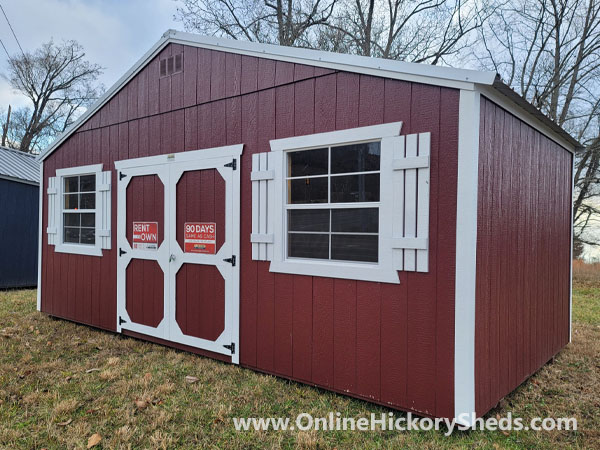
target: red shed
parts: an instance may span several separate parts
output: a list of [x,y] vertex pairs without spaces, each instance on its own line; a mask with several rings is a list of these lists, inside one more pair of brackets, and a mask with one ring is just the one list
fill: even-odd
[[43,173],[38,308],[47,314],[178,348],[403,410],[470,421],[462,413],[484,414],[570,342],[572,164],[577,142],[499,80],[496,74],[220,39],[170,31],[42,155]]

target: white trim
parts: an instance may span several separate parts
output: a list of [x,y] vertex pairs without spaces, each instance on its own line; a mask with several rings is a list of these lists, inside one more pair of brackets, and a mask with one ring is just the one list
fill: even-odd
[[[95,206],[94,210],[95,216],[95,245],[63,243],[63,200],[64,202],[63,188],[64,184],[62,180],[64,177],[88,174],[94,174],[96,179],[96,187],[100,185],[102,176],[102,164],[90,165],[66,168],[56,170],[56,181],[55,224],[56,231],[54,251],[60,253],[78,254],[92,256],[102,256],[102,244],[103,238],[99,235],[106,212],[111,213],[110,209],[104,212],[105,205],[103,205],[102,196],[98,189],[95,190]],[[110,224],[110,215],[108,221]]]
[[[475,324],[476,278],[477,222],[478,174],[480,107],[480,92],[461,90],[459,104],[457,205],[456,238],[455,306],[454,410],[455,418],[461,423],[470,425],[475,411]],[[465,420],[463,414],[468,414],[469,419]]]
[[379,125],[368,126],[314,134],[273,140],[270,141],[271,151],[302,150],[311,148],[343,145],[349,143],[378,140],[386,137],[399,136],[402,125],[402,122],[393,122]]
[[262,170],[258,171],[252,171],[251,174],[251,181],[272,180],[274,177],[274,171],[272,170]]
[[549,127],[511,101],[509,98],[502,94],[492,87],[488,86],[478,86],[477,90],[485,97],[527,124],[573,154],[576,150],[575,146],[568,142],[562,137]]
[[570,197],[571,213],[571,228],[570,251],[570,262],[569,260],[570,268],[569,291],[569,342],[572,342],[572,318],[573,276],[573,246],[574,232],[573,213],[574,215],[573,206],[573,201],[575,174],[575,155],[572,155],[571,193]]
[[417,169],[420,168],[428,168],[430,165],[430,155],[422,155],[418,156],[408,157],[395,159],[392,162],[393,170]]
[[253,233],[252,232],[250,241],[253,243],[268,243],[272,244],[274,240],[274,238],[273,234],[263,234]]
[[198,150],[169,154],[115,161],[114,164],[116,169],[120,170],[135,167],[151,166],[168,163],[183,162],[192,162],[201,159],[217,158],[225,156],[235,157],[241,155],[243,148],[243,144],[237,144],[222,147]]
[[42,279],[42,266],[43,232],[43,202],[45,193],[43,188],[44,184],[43,183],[44,179],[43,162],[40,165],[40,177],[41,183],[39,187],[38,228],[38,271],[37,294],[37,310],[41,312],[41,305],[42,297],[41,299]]

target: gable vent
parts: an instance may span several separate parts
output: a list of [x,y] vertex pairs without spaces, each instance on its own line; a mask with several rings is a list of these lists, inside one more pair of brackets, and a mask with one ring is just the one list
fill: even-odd
[[160,60],[160,77],[170,76],[183,70],[183,55],[184,54],[180,53]]

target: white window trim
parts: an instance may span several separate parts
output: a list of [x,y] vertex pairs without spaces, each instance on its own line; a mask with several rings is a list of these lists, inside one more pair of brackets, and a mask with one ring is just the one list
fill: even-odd
[[[101,211],[99,189],[103,165],[101,164],[74,167],[56,170],[57,184],[57,196],[56,219],[57,233],[55,251],[61,253],[66,253],[93,256],[102,256],[102,251],[100,235],[101,222],[99,215]],[[63,178],[71,176],[89,175],[93,173],[96,177],[96,188],[95,192],[96,196],[95,206],[95,210],[86,210],[86,212],[94,211],[95,215],[95,245],[66,243],[63,242],[64,235],[63,224],[64,192],[64,183]]]
[[379,225],[378,262],[374,263],[311,259],[287,258],[286,254],[287,230],[286,208],[285,204],[287,184],[285,151],[304,150],[328,146],[377,141],[381,141],[381,154],[380,167],[384,168],[392,166],[395,139],[387,139],[400,135],[402,121],[385,124],[275,140],[270,141],[272,152],[278,152],[280,156],[275,159],[278,166],[275,170],[281,174],[273,180],[275,184],[273,205],[274,229],[273,255],[270,266],[271,272],[349,279],[400,284],[399,276],[393,262],[392,226],[391,228],[393,204],[391,170],[380,170],[380,202],[373,202],[373,207],[379,207]]

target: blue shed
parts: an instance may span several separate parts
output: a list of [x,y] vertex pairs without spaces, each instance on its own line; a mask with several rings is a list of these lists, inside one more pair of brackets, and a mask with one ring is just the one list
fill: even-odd
[[38,246],[39,226],[38,216],[39,202],[39,164],[35,156],[16,150],[0,147],[0,212],[0,274],[0,289],[22,287],[32,287],[37,285]]

